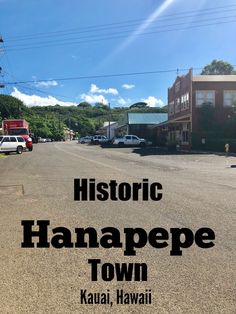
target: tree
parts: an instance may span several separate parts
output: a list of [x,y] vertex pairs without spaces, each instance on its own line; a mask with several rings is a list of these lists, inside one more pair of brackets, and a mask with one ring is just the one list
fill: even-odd
[[22,116],[23,111],[26,111],[27,109],[21,100],[9,95],[0,95],[0,117],[1,115],[2,119],[7,118],[5,119],[14,118],[21,118]]
[[78,104],[77,107],[80,108],[84,109],[87,108],[91,108],[92,107],[90,103],[86,102],[82,102]]
[[80,136],[91,135],[95,133],[95,127],[91,119],[89,119],[84,117],[80,117],[77,121],[76,126],[72,129],[74,130],[80,134]]
[[129,107],[130,109],[137,108],[146,108],[147,107],[147,103],[143,102],[138,102],[134,104],[133,104]]
[[107,104],[105,104],[101,102],[97,102],[96,104],[95,102],[94,108],[99,109],[103,109],[101,110],[105,109],[105,110],[109,109]]
[[204,67],[201,73],[201,75],[227,75],[236,74],[236,72],[234,69],[233,65],[225,61],[221,60],[213,60],[212,62]]

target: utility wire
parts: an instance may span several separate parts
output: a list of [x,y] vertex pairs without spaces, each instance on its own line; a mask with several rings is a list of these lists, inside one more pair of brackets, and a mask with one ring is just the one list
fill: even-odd
[[[70,81],[77,80],[90,79],[105,78],[112,77],[131,76],[141,75],[156,74],[168,73],[175,72],[176,74],[177,69],[168,69],[166,70],[156,70],[152,71],[134,72],[124,73],[110,74],[96,75],[86,76],[70,77],[62,78],[46,79],[42,79],[35,81],[30,80],[26,81],[23,81],[7,82],[4,84],[9,85],[25,84],[38,82],[37,83],[43,82],[58,81]],[[184,72],[189,70],[189,68],[178,68],[179,73],[180,72]],[[201,70],[204,68],[193,68],[193,70]]]
[[[11,73],[8,72],[4,70],[4,76],[8,75],[10,77],[15,80],[19,80],[13,75],[12,67],[10,61],[6,52],[2,55],[4,55],[7,62],[8,67],[11,72]],[[48,97],[48,93],[37,88],[28,86],[24,84],[21,84],[21,88],[33,91],[35,91],[42,94],[46,94]],[[71,100],[71,97],[70,97],[63,95],[50,92],[51,97],[52,96],[66,98]],[[6,86],[5,81],[3,78],[2,80],[8,94],[10,94],[9,91],[8,86]],[[2,44],[5,49],[5,46],[4,41]],[[0,77],[1,79],[1,74]]]
[[[11,85],[24,84],[45,82],[58,81],[71,81],[75,80],[94,79],[102,78],[115,77],[130,76],[159,74],[175,72],[185,72],[189,70],[189,68],[176,68],[176,69],[156,70],[152,71],[132,72],[125,73],[109,74],[96,75],[86,76],[71,77],[59,78],[47,79],[33,80],[21,81],[9,82],[5,82],[6,85]],[[191,69],[194,71],[199,71],[203,69],[205,67],[195,67]],[[235,68],[236,65],[231,65]]]
[[[22,41],[27,41],[48,38],[54,38],[59,36],[60,37],[71,35],[87,33],[91,33],[92,31],[92,34],[109,30],[116,29],[126,28],[132,26],[137,26],[141,24],[139,23],[132,23],[134,24],[130,24],[118,26],[113,26],[100,28],[98,27],[94,29],[90,30],[79,31],[69,32],[64,31],[64,32],[54,34],[49,32],[44,35],[38,36],[26,37],[18,39],[5,39],[5,42],[9,42]],[[221,14],[225,12],[227,12],[231,13],[235,11],[236,11],[236,7],[235,9],[227,10],[223,10],[219,12],[213,12],[202,14],[200,16],[212,14]],[[195,15],[183,16],[175,18],[175,20],[179,19],[183,19],[186,21],[187,18],[196,18],[196,13]],[[159,20],[153,21],[152,20],[151,24],[155,23],[156,24],[163,22],[158,19]],[[168,25],[163,25],[163,27],[179,25],[182,25],[180,24],[172,24]],[[221,17],[223,18],[227,18],[230,16],[225,16],[227,17]],[[211,20],[213,20],[208,18],[206,21]],[[172,17],[171,19],[167,19],[173,21]],[[186,23],[184,24],[188,23],[190,22],[184,22]],[[129,30],[132,31],[132,30],[133,29]],[[218,19],[220,18],[219,16]]]
[[[159,31],[149,32],[145,32],[137,35],[135,36],[140,36],[157,34],[169,32],[178,31],[182,31],[190,29],[194,29],[211,26],[221,25],[225,24],[234,23],[236,22],[236,19],[233,20],[214,23],[208,23],[200,25],[195,25],[187,27],[171,29],[168,29]],[[120,35],[116,36],[112,36],[97,38],[89,40],[76,41],[72,42],[68,42],[67,45],[75,44],[79,44],[93,42],[98,42],[106,40],[112,40],[127,37],[124,35]],[[49,44],[36,46],[22,47],[14,49],[14,48],[11,49],[7,48],[8,52],[25,50],[34,49],[39,49],[49,47],[61,46],[65,46],[65,43],[56,43],[52,44]]]
[[[200,10],[183,11],[182,13],[178,13],[160,16],[157,21],[153,21],[153,22],[157,22],[165,20],[172,20],[173,17],[177,17],[175,19],[183,18],[200,16],[208,14],[216,14],[229,11],[232,12],[236,6],[236,4],[232,4],[230,5],[222,6]],[[95,25],[84,27],[79,28],[80,29],[79,33],[85,31],[85,32],[90,31],[94,31],[99,30],[99,28],[109,29],[114,26],[117,27],[126,27],[130,25],[139,25],[142,21],[149,23],[148,19],[144,18],[145,19],[138,19],[120,22],[103,24]],[[68,33],[69,32],[78,30],[78,28],[72,28],[73,29],[62,30],[49,32],[45,32],[32,34],[9,37],[10,38],[5,41],[26,40],[32,38],[34,38],[44,36],[54,36],[58,34]],[[189,15],[185,15],[190,13],[196,13],[193,15]],[[137,22],[139,23],[132,24],[128,24],[132,22]],[[218,12],[216,11],[221,10]]]
[[[94,35],[84,36],[77,38],[73,38],[59,39],[41,42],[37,43],[40,45],[60,43],[61,45],[64,41],[66,44],[68,40],[69,41],[76,39],[88,39],[92,38],[97,39],[97,35],[96,34]],[[164,31],[165,31],[167,27],[172,27],[185,25],[190,23],[188,22],[183,22],[181,23],[171,24],[159,27],[149,27],[149,30],[157,30],[155,29],[162,31],[161,29],[164,28],[163,32]],[[236,15],[231,15],[229,16],[224,16],[216,18],[206,19],[205,19],[198,21],[198,23],[221,20],[229,19],[230,18],[231,19],[236,18]],[[120,32],[108,33],[107,35],[113,36],[118,35],[126,34],[131,32],[135,30],[134,29],[132,30],[128,30]],[[13,47],[21,47],[26,48],[28,47],[23,44],[20,44],[12,46],[11,45],[6,48],[10,49]],[[202,26],[198,24],[196,25],[191,25],[194,26]],[[147,34],[146,32],[142,34]],[[227,21],[230,22],[232,21]]]
[[[29,84],[34,84],[31,82],[29,83],[21,83],[20,85],[22,88],[36,92],[47,95],[48,97],[49,93],[47,92],[32,86],[26,85]],[[59,94],[55,93],[50,91],[50,96],[62,97],[63,98],[71,99],[72,98],[61,94]],[[13,79],[17,79],[15,78],[11,75],[12,74],[6,72],[8,75],[9,76],[13,78]],[[40,83],[39,82],[34,80],[33,82],[36,84],[36,83]],[[18,83],[14,85],[19,85]]]

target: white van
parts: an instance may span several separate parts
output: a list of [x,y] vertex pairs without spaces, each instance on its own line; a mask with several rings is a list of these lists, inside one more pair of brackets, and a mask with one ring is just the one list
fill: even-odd
[[25,139],[19,136],[1,135],[0,136],[0,153],[18,152],[16,153],[21,154],[22,154],[23,151],[26,150],[26,144]]

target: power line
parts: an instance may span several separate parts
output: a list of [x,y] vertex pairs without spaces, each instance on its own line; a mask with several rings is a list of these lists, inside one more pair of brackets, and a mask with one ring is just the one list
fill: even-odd
[[[30,90],[34,92],[36,92],[49,96],[49,93],[47,92],[34,87],[31,87],[24,84],[28,84],[27,83],[23,83],[19,85],[25,89]],[[60,94],[55,93],[50,91],[50,96],[60,97],[64,98],[71,99],[71,97]],[[16,84],[14,85],[18,85],[20,84]]]
[[[85,76],[71,77],[61,78],[57,78],[46,80],[48,79],[42,79],[35,81],[30,80],[26,81],[7,82],[4,84],[11,85],[26,84],[38,82],[37,83],[43,82],[60,81],[71,81],[75,80],[92,79],[105,78],[112,77],[131,76],[141,75],[169,73],[174,72],[176,73],[176,69],[169,69],[167,70],[157,70],[151,71],[133,72],[125,73],[109,74],[97,75]],[[178,68],[179,73],[180,72],[184,72],[189,70],[189,68]],[[201,70],[204,68],[193,68],[193,70]]]
[[[31,83],[21,83],[20,86],[24,89],[30,90],[36,92],[47,95],[47,97],[49,93],[40,89],[39,89],[35,87],[26,85],[27,84],[33,84]],[[71,100],[71,97],[70,97],[60,94],[55,93],[50,91],[50,96],[54,96],[59,97],[66,98]],[[6,71],[6,73],[14,79],[14,77],[8,73]],[[38,82],[34,80],[33,82],[35,83],[39,83]],[[14,85],[19,85],[18,83]]]
[[[172,17],[176,16],[176,19],[180,18],[195,17],[198,15],[214,14],[231,11],[232,12],[234,7],[236,7],[236,4],[232,4],[230,5],[222,6],[200,10],[183,11],[182,13],[178,13],[166,15],[164,15],[158,18],[157,22],[165,20],[172,20]],[[138,19],[125,21],[121,22],[102,24],[89,26],[85,27],[81,27],[79,33],[81,32],[94,31],[99,30],[99,28],[104,28],[104,30],[109,29],[113,26],[117,25],[116,27],[128,27],[130,22],[139,22],[135,24],[130,24],[131,25],[139,25],[140,22],[145,21],[149,23],[147,19],[145,18],[142,19]],[[48,32],[37,33],[33,34],[23,35],[12,37],[8,37],[10,38],[6,41],[22,40],[26,40],[30,38],[33,38],[45,36],[54,36],[56,35],[78,30],[78,28],[73,28],[71,29],[63,30]],[[185,15],[190,13],[194,13],[196,14],[187,16]],[[232,9],[227,9],[227,8],[231,8]],[[216,11],[221,10],[218,12]]]
[[[71,38],[59,39],[41,42],[37,43],[40,45],[51,44],[55,45],[55,43],[59,43],[62,44],[62,43],[76,39],[88,39],[92,38],[96,39],[98,35],[94,34],[96,35],[82,36],[84,37],[75,38]],[[194,26],[204,26],[204,24],[200,25],[199,24],[199,23],[213,21],[229,19],[236,18],[236,15],[231,15],[229,16],[224,16],[216,18],[206,19],[200,20],[197,25],[191,25]],[[159,27],[149,27],[150,30],[155,29],[159,30],[159,28],[161,33],[162,31],[161,29],[164,28],[163,30],[164,32],[165,31],[167,27],[172,27],[184,25],[189,24],[189,22],[183,22],[181,23],[171,24]],[[116,35],[126,34],[135,30],[126,30],[126,31],[111,33],[107,34],[113,37]],[[15,47],[29,48],[29,47],[32,48],[32,46],[26,47],[25,46],[24,44],[18,44],[20,45],[8,46],[8,48]],[[142,34],[147,34],[146,32]],[[231,22],[233,21],[229,21],[227,22]]]
[[[78,31],[70,32],[65,32],[57,34],[53,34],[47,33],[45,35],[41,36],[26,37],[24,38],[12,40],[8,40],[5,42],[24,41],[37,40],[37,38],[41,39],[48,38],[54,38],[60,36],[60,37],[65,36],[79,34],[87,33],[91,33],[92,31],[92,34],[109,30],[116,29],[118,28],[118,30],[125,27],[126,28],[131,26],[135,26],[140,25],[140,23],[136,23],[134,24],[122,25],[118,27],[116,26],[111,26],[108,28],[100,28],[102,29],[97,28],[93,30]],[[210,12],[211,14],[214,13],[213,14],[217,13],[217,14],[221,13],[221,14],[226,11],[231,13],[236,10],[236,9],[232,9],[230,10],[226,10],[218,12]],[[190,16],[186,16],[175,18],[178,19],[184,19],[186,22],[186,19],[192,17],[196,17],[196,15],[188,15]],[[200,21],[200,22],[205,21],[213,20],[223,18],[228,18],[232,16],[224,16],[222,17],[221,17],[210,19]],[[172,24],[161,26],[164,27],[180,25],[189,23],[185,22],[185,23],[176,24]],[[158,20],[157,21],[153,21],[152,24],[162,22]],[[202,18],[202,15],[210,14],[208,13],[204,14],[200,14]],[[129,30],[125,32],[128,32],[134,30],[132,29]]]
[[[168,73],[185,72],[189,70],[189,68],[179,68],[177,67],[176,69],[156,70],[151,71],[133,72],[122,73],[110,74],[95,75],[87,76],[67,77],[61,78],[45,79],[33,80],[21,81],[9,82],[5,82],[6,85],[16,85],[21,84],[38,83],[42,82],[61,81],[71,81],[75,80],[94,79],[102,78],[115,77],[129,76],[144,75],[161,74]],[[198,71],[203,70],[204,67],[192,67],[193,72],[194,71]],[[235,68],[236,65],[231,65]]]
[[[211,26],[221,25],[225,24],[234,23],[236,22],[236,19],[233,20],[214,23],[208,23],[200,25],[193,25],[188,27],[162,30],[163,31],[150,32],[146,32],[136,35],[137,36],[150,35],[163,33],[177,31],[182,31],[190,29],[194,29]],[[77,41],[72,42],[68,42],[67,45],[70,44],[79,44],[93,42],[98,42],[106,40],[112,40],[127,37],[124,35],[120,35],[118,36],[114,36],[97,38],[89,40]],[[7,48],[8,52],[15,51],[19,51],[33,49],[39,49],[49,47],[61,46],[65,46],[65,43],[58,43],[56,44],[51,44],[38,46],[34,46],[24,47],[16,49],[8,49]]]
[[[4,56],[5,55],[9,70],[11,70],[11,73],[4,71],[4,76],[5,74],[7,75],[13,79],[16,80],[18,79],[13,75],[12,67],[10,63],[10,61],[6,52],[5,52]],[[39,89],[34,87],[30,87],[23,84],[21,86],[22,88],[34,91],[37,91],[38,93],[45,94],[48,96],[48,93]],[[64,95],[53,93],[50,92],[51,95],[53,96],[65,98],[70,99],[72,98]],[[5,49],[4,41],[2,41],[2,44]],[[8,87],[8,86],[6,86],[8,92],[9,94]],[[4,85],[6,84],[3,81]],[[1,70],[0,73],[1,75]]]
[[[28,86],[24,84],[21,84],[21,88],[28,90],[29,90],[43,94],[48,96],[48,93],[37,88]],[[5,54],[6,60],[8,64],[9,70],[11,67],[11,73],[4,71],[4,75],[4,76],[8,76],[15,80],[17,80],[17,78],[12,74],[10,74],[14,72],[12,72],[12,68],[10,62],[10,61],[6,53]],[[71,97],[70,97],[63,95],[51,92],[50,91],[50,96],[60,97],[70,99],[71,101]],[[4,86],[6,88],[8,95],[9,93],[8,87],[5,83],[5,80],[3,79],[2,79]],[[1,76],[1,70],[0,72],[0,77],[3,76],[2,74]],[[35,83],[37,83],[36,81]]]

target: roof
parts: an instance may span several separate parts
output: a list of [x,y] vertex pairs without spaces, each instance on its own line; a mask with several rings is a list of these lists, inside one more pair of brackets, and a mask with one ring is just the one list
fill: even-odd
[[166,113],[128,113],[128,124],[151,124],[156,125],[168,120],[168,114]]
[[[105,121],[103,125],[103,127],[108,127],[109,125],[109,121]],[[110,124],[110,126],[114,124],[118,124],[117,123],[116,121],[111,121]]]
[[192,81],[197,82],[236,82],[236,75],[201,75],[197,76],[193,76]]

